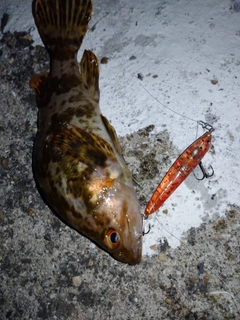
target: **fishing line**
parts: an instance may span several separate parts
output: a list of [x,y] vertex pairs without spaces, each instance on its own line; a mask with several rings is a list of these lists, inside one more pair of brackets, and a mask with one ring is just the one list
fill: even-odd
[[144,86],[140,83],[141,87],[156,101],[165,108],[170,111],[182,117],[183,118],[184,118],[193,122],[198,122],[198,121],[176,111],[169,107],[164,104],[151,94],[149,90]]
[[[196,137],[198,136],[198,132],[199,124],[203,127],[201,124],[202,121],[197,120],[180,112],[177,111],[158,100],[141,82],[140,85],[147,93],[147,94],[164,108],[173,113],[181,117],[186,120],[196,123]],[[118,36],[114,27],[114,22],[116,22],[116,19],[110,17],[115,17],[108,11],[104,12],[106,13],[101,14],[101,17],[94,23],[93,21],[93,25],[89,28],[89,32],[94,32],[98,24],[103,22],[105,17],[109,21],[110,21],[109,25],[104,28],[104,30],[110,27],[112,30],[112,32],[115,40],[119,37]],[[129,62],[129,60],[125,55],[123,58],[126,63],[127,66]],[[88,40],[92,48],[93,48],[92,42],[89,36]],[[120,72],[123,71],[122,69],[116,76],[116,79]],[[136,73],[136,79],[137,77],[138,79],[137,74],[139,74],[140,73]],[[186,6],[188,3],[187,1]]]
[[201,120],[196,120],[190,117],[180,113],[180,112],[175,111],[173,108],[171,108],[164,104],[155,97],[145,86],[140,83],[140,85],[152,98],[166,109],[179,116],[186,119],[187,120],[194,122],[197,124],[196,129],[196,137],[198,137],[198,129],[199,125],[204,129],[205,129],[210,132],[213,132],[214,130],[214,128],[209,124]]
[[[163,103],[154,96],[141,82],[140,85],[152,99],[153,99],[160,105],[165,109],[177,115],[186,120],[196,123],[196,137],[198,137],[198,132],[199,124],[204,121],[199,121],[189,116],[183,114],[177,111]],[[93,33],[95,31],[96,27],[98,24],[103,22],[106,17],[110,22],[106,29],[110,27],[112,30],[113,35],[116,40],[118,38],[117,34],[115,30],[113,21],[116,21],[111,19],[110,20],[111,15],[109,12],[105,12],[105,14],[102,14],[100,18],[90,27],[89,28],[89,32]],[[128,60],[126,56],[122,57],[127,66],[129,63],[129,58]],[[93,48],[93,45],[91,40],[89,36],[88,38],[88,42],[89,41],[91,47]],[[120,73],[120,72],[124,72],[121,69],[116,76],[116,79]],[[135,79],[139,78],[137,75]],[[138,74],[140,73],[136,73],[136,75]]]
[[[198,135],[198,128],[199,124],[203,127],[200,122],[204,123],[203,121],[194,119],[177,111],[163,103],[154,96],[141,82],[140,85],[147,93],[150,96],[164,108],[177,115],[183,118],[192,122],[196,123],[196,138]],[[108,16],[109,21],[111,16],[108,11],[103,17],[98,20],[90,30],[92,31],[96,30],[95,29],[96,24],[103,20],[104,17]],[[111,21],[110,26],[114,35],[114,38],[117,39],[118,37],[113,24]],[[125,55],[123,58],[126,63],[127,66],[129,62],[129,60]],[[136,75],[139,75],[139,73],[136,73]],[[136,76],[136,79],[140,77]],[[116,75],[118,76],[118,75],[120,72]]]

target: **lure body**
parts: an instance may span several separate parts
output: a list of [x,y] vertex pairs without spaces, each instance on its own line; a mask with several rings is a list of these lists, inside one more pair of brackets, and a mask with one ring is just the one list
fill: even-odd
[[200,162],[209,149],[210,147],[212,136],[210,132],[207,132],[196,140],[181,154],[168,171],[158,186],[147,205],[145,211],[145,215],[149,215],[155,212],[169,197],[194,169]]
[[34,174],[41,193],[51,207],[65,222],[90,239],[116,259],[122,262],[135,265],[141,261],[142,249],[142,220],[139,204],[133,187],[131,174],[127,168],[121,153],[117,137],[114,129],[106,118],[102,116],[99,106],[99,71],[98,60],[92,51],[85,51],[79,66],[77,59],[77,53],[87,30],[92,11],[92,5],[91,0],[33,0],[33,14],[40,36],[50,55],[51,62],[50,73],[42,76],[33,76],[30,82],[30,86],[35,89],[38,111],[38,131],[35,143],[33,157],[33,164]]

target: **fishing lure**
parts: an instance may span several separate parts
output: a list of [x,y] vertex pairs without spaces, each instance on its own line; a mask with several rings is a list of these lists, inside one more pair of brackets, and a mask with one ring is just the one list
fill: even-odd
[[[197,165],[201,165],[201,161],[209,149],[211,144],[212,137],[211,133],[214,129],[212,128],[196,140],[181,154],[170,168],[156,189],[146,207],[145,212],[145,217],[157,211],[170,196],[179,186],[187,177],[194,169]],[[202,166],[201,168],[206,178],[207,174],[204,170]]]
[[91,240],[119,261],[133,265],[141,262],[142,250],[142,217],[139,204],[134,189],[131,175],[122,156],[116,132],[109,122],[101,113],[99,106],[100,93],[99,88],[99,69],[98,60],[93,52],[85,50],[79,66],[77,59],[77,54],[87,30],[92,11],[92,0],[33,0],[33,15],[41,38],[50,55],[51,62],[50,73],[40,76],[33,76],[29,84],[35,90],[38,109],[38,131],[34,146],[33,159],[33,166],[35,178],[42,194],[52,209],[69,225]]

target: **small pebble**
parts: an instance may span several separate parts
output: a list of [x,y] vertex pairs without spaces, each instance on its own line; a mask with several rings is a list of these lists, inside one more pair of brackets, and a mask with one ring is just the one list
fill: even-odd
[[76,276],[72,278],[72,282],[73,286],[78,287],[81,285],[82,281],[80,276]]
[[165,254],[161,252],[162,253],[159,253],[158,257],[158,261],[161,262],[166,262],[167,258],[166,254]]
[[103,57],[100,62],[102,63],[100,64],[107,64],[109,59],[110,58],[104,57]]

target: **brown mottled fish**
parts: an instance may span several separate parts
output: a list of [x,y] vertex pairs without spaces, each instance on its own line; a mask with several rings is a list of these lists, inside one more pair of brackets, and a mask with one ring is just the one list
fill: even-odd
[[77,61],[77,53],[87,30],[92,11],[92,5],[91,0],[33,0],[33,14],[40,36],[50,55],[51,62],[49,74],[39,76],[33,76],[30,82],[30,86],[35,89],[38,108],[38,131],[34,147],[33,164],[35,177],[42,193],[48,203],[61,218],[78,231],[90,239],[117,260],[133,265],[141,262],[142,248],[142,220],[139,204],[133,187],[131,174],[127,168],[120,151],[119,143],[114,129],[109,122],[101,113],[99,106],[99,71],[98,60],[92,51],[85,51],[79,65]]

